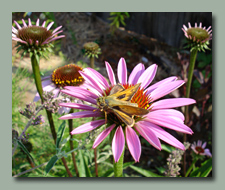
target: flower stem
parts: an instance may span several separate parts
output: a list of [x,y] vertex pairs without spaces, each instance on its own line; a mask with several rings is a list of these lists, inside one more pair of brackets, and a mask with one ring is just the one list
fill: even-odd
[[[79,174],[78,169],[76,163],[75,155],[73,151],[72,154],[71,152],[74,167],[76,174],[77,177],[79,177]],[[68,120],[69,128],[69,134],[73,129],[73,120],[71,119]],[[73,141],[71,140],[70,141],[70,147],[72,151],[74,149],[73,145]],[[71,108],[70,113],[73,113],[73,109],[72,110]],[[70,133],[70,137],[72,138],[72,136]]]
[[188,169],[185,175],[186,178],[194,167],[196,162],[197,162],[198,159],[194,159],[191,165]]
[[119,160],[116,164],[114,160],[113,162],[114,168],[114,177],[123,177],[123,167],[124,153],[124,149]]
[[95,69],[94,68],[94,66],[95,58],[91,56],[90,58],[90,62],[91,68]]
[[[39,64],[39,56],[34,54],[32,54],[31,57],[32,71],[33,69],[34,78],[36,87],[42,102],[43,104],[43,91],[42,87],[40,71]],[[54,123],[52,116],[52,113],[47,110],[46,109],[47,116],[48,118],[51,131],[55,144],[56,142],[57,137],[56,133]],[[72,175],[69,170],[67,165],[66,162],[65,158],[63,156],[62,160],[67,172],[70,177],[72,177]]]
[[[188,79],[186,87],[186,98],[189,98],[191,89],[191,85],[193,76],[193,73],[195,65],[197,54],[198,51],[197,48],[195,50],[194,48],[192,52],[191,50],[190,59],[188,74]],[[188,108],[190,107],[186,106],[185,109],[185,123],[188,124],[189,120],[189,113]],[[184,151],[183,160],[183,165],[184,175],[186,175],[186,154]],[[188,141],[187,140],[186,134],[184,134],[183,139],[184,142]]]
[[98,171],[97,158],[97,149],[95,147],[94,151],[94,155],[95,169],[96,177],[98,177]]

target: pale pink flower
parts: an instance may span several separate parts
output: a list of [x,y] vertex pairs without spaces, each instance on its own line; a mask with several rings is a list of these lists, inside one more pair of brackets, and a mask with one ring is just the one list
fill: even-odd
[[[184,124],[184,116],[181,112],[171,108],[179,107],[195,103],[195,100],[188,98],[172,98],[161,100],[157,100],[175,90],[185,83],[183,80],[178,80],[175,76],[167,78],[150,86],[149,86],[155,76],[157,69],[157,65],[153,64],[146,69],[142,63],[138,63],[132,71],[129,77],[127,75],[127,69],[125,59],[121,58],[118,64],[117,74],[119,83],[123,85],[126,89],[138,83],[142,84],[132,99],[131,102],[137,103],[139,107],[149,110],[149,113],[143,117],[134,117],[135,121],[134,126],[126,126],[122,121],[121,123],[114,114],[107,114],[107,123],[109,127],[105,128],[98,136],[93,144],[93,148],[96,148],[110,133],[115,128],[115,133],[112,142],[112,150],[115,162],[117,163],[125,147],[125,141],[130,152],[135,161],[138,162],[141,154],[141,144],[139,139],[139,135],[146,139],[149,143],[157,149],[161,151],[161,146],[160,139],[173,146],[180,149],[185,150],[184,145],[161,127],[163,127],[178,131],[183,133],[192,134],[192,130]],[[105,62],[110,83],[98,72],[90,68],[86,68],[80,73],[87,83],[82,87],[64,87],[65,90],[60,91],[64,93],[88,102],[93,105],[83,105],[75,103],[62,103],[59,105],[76,109],[83,109],[84,111],[73,113],[60,117],[60,119],[71,119],[87,117],[98,117],[100,118],[82,125],[78,127],[71,132],[72,135],[91,131],[105,124],[105,115],[97,106],[96,100],[101,96],[108,95],[112,87],[117,84],[114,73],[108,62]]]
[[205,155],[211,157],[212,157],[211,153],[209,149],[205,148],[207,144],[205,141],[202,145],[202,141],[200,140],[198,140],[197,143],[195,141],[191,146],[192,150],[197,154],[201,155]]

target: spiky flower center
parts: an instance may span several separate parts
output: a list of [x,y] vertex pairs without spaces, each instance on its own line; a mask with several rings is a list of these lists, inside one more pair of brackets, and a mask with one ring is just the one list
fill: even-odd
[[38,26],[27,26],[29,27],[24,27],[19,30],[18,31],[17,37],[24,41],[28,42],[30,45],[31,41],[32,43],[36,43],[37,40],[39,44],[41,44],[47,39],[52,36],[52,32],[48,30],[44,27]]
[[[132,103],[136,103],[137,104],[139,108],[141,108],[149,110],[152,108],[150,108],[151,104],[151,100],[150,96],[146,94],[146,91],[144,94],[144,89],[139,87],[139,88],[132,98],[130,102]],[[110,122],[114,123],[118,125],[125,126],[125,125],[121,119],[120,119],[113,113],[109,112],[108,114],[107,112],[107,119]],[[104,93],[103,92],[103,96],[108,96],[113,86],[109,87],[111,88],[106,89]],[[129,87],[135,86],[130,84],[125,84],[122,86],[126,89],[131,88]],[[140,120],[141,118],[142,117],[134,116],[130,116],[136,121]]]
[[192,39],[196,39],[196,40],[201,42],[207,40],[210,36],[206,30],[201,28],[189,28],[187,31],[187,35],[192,37]]
[[60,67],[59,68],[54,70],[51,77],[52,82],[58,87],[71,86],[77,86],[81,85],[84,81],[83,77],[82,77],[78,71],[81,71],[82,69],[82,68],[74,64],[70,64],[68,65],[67,65]]
[[197,154],[204,153],[204,149],[202,147],[198,146],[196,146],[195,150],[199,153]]

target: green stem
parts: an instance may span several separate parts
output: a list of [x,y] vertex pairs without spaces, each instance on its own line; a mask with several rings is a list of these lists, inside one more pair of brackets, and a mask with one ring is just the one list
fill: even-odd
[[[34,54],[32,54],[31,57],[32,71],[33,69],[34,78],[36,87],[42,102],[43,104],[43,92],[41,78],[39,64],[39,56]],[[52,113],[47,110],[46,111],[47,115],[51,131],[55,144],[56,142],[57,137],[56,133],[53,119],[52,114]],[[62,160],[67,172],[70,177],[72,177],[72,175],[69,170],[67,165],[66,162],[65,158],[63,156]]]
[[194,167],[196,162],[197,162],[198,159],[194,159],[191,165],[188,169],[186,175],[185,173],[185,177],[187,177]]
[[[189,68],[188,73],[188,79],[186,87],[186,98],[189,98],[191,89],[191,85],[193,76],[193,73],[195,65],[197,54],[198,50],[197,49],[193,49],[193,51],[191,51],[190,58]],[[185,123],[188,124],[189,120],[189,115],[188,108],[190,107],[186,106],[185,109]],[[184,151],[183,159],[184,175],[186,175],[186,154]],[[186,134],[184,134],[183,139],[184,142],[188,141],[187,140]]]
[[95,58],[91,56],[90,58],[90,62],[91,68],[95,69],[94,68],[94,66]]
[[113,159],[114,171],[114,177],[123,177],[123,167],[124,153],[124,149],[119,160],[116,164],[114,160]]
[[[74,167],[76,174],[77,177],[79,177],[79,173],[76,162],[75,153],[73,152],[71,153]],[[69,128],[69,133],[71,138],[72,138],[72,135],[70,133],[73,129],[73,120],[71,119],[68,120]],[[74,149],[73,145],[73,141],[71,139],[70,141],[70,149],[73,150]],[[73,113],[73,109],[72,110],[71,108],[70,113]]]

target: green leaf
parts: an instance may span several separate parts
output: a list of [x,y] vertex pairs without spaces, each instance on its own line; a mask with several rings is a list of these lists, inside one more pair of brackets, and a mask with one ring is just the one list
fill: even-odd
[[169,145],[163,144],[161,144],[161,146],[162,150],[167,151],[169,153],[170,153],[174,150],[176,149],[176,148]]
[[65,122],[66,124],[65,119],[60,126],[57,133],[56,148],[60,148],[59,145],[60,147],[60,143],[62,139],[65,129],[65,125],[66,127]]
[[45,169],[45,175],[49,174],[48,173],[52,168],[58,160],[57,154],[56,156],[55,154],[50,160],[46,166]]
[[123,169],[125,169],[130,166],[134,164],[136,162],[132,161],[134,162],[127,162],[123,164]]
[[163,177],[159,175],[152,172],[148,170],[143,169],[132,165],[128,166],[140,174],[146,177]]
[[114,175],[114,171],[112,167],[111,169],[107,170],[102,176],[103,177],[112,177]]
[[82,177],[86,177],[85,166],[84,159],[83,158],[83,154],[82,150],[79,150],[78,153],[79,153],[79,157],[80,163],[78,168],[79,172],[79,176]]
[[33,158],[27,149],[24,145],[20,140],[17,140],[17,142],[18,144],[27,155],[31,160],[34,164],[35,163]]
[[211,158],[207,160],[203,163],[202,163],[200,168],[197,168],[193,171],[192,172],[190,175],[190,177],[207,177],[210,173],[212,170],[212,158]]
[[92,177],[92,175],[89,167],[88,166],[88,159],[85,155],[84,157],[84,153],[83,155],[84,165],[85,169],[86,177]]

